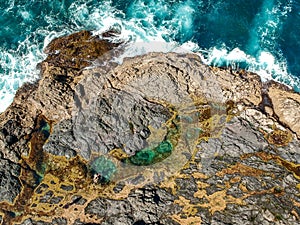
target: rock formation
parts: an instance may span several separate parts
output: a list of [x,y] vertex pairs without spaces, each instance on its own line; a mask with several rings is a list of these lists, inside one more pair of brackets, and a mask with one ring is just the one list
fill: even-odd
[[154,53],[127,59],[120,65],[109,61],[118,51],[122,51],[121,44],[115,44],[92,36],[90,32],[84,31],[54,40],[47,48],[48,57],[40,64],[41,78],[34,84],[26,84],[18,91],[12,104],[0,117],[0,221],[4,224],[40,225],[61,224],[79,225],[90,224],[267,224],[300,224],[300,199],[299,195],[300,163],[300,95],[275,82],[262,83],[257,75],[242,70],[234,71],[229,69],[208,67],[202,63],[200,57],[194,54],[164,53]]

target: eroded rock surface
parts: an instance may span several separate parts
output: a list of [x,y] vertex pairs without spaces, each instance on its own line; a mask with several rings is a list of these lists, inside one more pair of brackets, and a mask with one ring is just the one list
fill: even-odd
[[55,40],[47,49],[49,56],[41,65],[41,80],[33,85],[25,85],[18,93],[12,106],[0,115],[0,175],[0,217],[3,224],[72,224],[76,225],[101,224],[265,224],[299,224],[300,214],[299,182],[300,176],[299,108],[300,102],[299,95],[276,83],[262,84],[257,75],[243,71],[233,71],[205,66],[198,56],[192,54],[154,53],[125,60],[122,65],[108,63],[101,67],[85,68],[106,52],[116,46],[91,36],[89,32],[80,33]]
[[[84,31],[71,35],[68,40],[62,39],[57,39],[50,43],[47,50],[49,57],[43,62],[39,66],[41,70],[41,79],[33,84],[25,84],[18,91],[11,106],[4,112],[0,114],[0,156],[1,168],[0,167],[1,178],[0,185],[1,201],[4,205],[12,203],[16,200],[23,189],[36,187],[40,179],[35,170],[36,168],[35,162],[32,161],[33,155],[37,152],[43,153],[42,149],[32,150],[32,143],[39,139],[38,122],[41,115],[50,123],[60,121],[69,117],[72,110],[74,95],[74,89],[78,80],[82,73],[80,69],[86,66],[91,65],[92,61],[96,59],[117,45],[104,41],[92,36],[90,32]],[[86,52],[87,43],[89,43],[89,51],[88,55],[81,55],[75,64],[71,59],[75,57],[77,53]],[[6,206],[0,206],[9,217],[15,213],[6,210]],[[76,53],[70,50],[70,44],[76,47]],[[45,142],[42,141],[35,146],[41,147]],[[8,224],[6,221],[2,224]],[[94,51],[92,46],[95,47]]]

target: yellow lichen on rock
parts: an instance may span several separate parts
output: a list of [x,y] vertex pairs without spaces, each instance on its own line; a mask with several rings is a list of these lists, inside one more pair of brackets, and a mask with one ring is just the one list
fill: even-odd
[[265,172],[259,169],[247,166],[241,163],[236,163],[238,164],[233,165],[228,168],[224,169],[216,174],[218,176],[222,177],[226,174],[237,174],[247,176],[252,176],[257,177],[255,176],[260,176]]
[[269,143],[274,145],[277,146],[284,146],[288,145],[288,143],[292,141],[292,134],[287,130],[282,130],[278,128],[275,126],[270,133],[265,133],[265,138]]
[[185,225],[200,225],[202,222],[201,217],[196,216],[196,217],[191,216],[193,217],[182,218],[181,215],[174,215],[170,216],[171,218],[180,224]]

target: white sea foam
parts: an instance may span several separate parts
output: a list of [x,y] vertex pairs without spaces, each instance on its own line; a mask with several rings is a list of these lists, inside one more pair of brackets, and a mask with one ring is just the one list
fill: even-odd
[[247,54],[239,48],[234,48],[233,50],[229,50],[224,44],[223,47],[219,48],[214,47],[210,49],[205,51],[201,50],[199,51],[203,56],[203,60],[206,64],[215,66],[220,67],[230,67],[237,70],[242,68],[260,75],[262,81],[273,80],[283,83],[291,87],[298,92],[297,87],[299,87],[300,81],[298,78],[288,73],[287,64],[285,59],[281,57],[278,61],[270,52],[264,51],[260,52],[257,58]]
[[19,86],[25,82],[31,82],[37,79],[38,73],[35,68],[36,68],[36,64],[37,60],[35,59],[43,59],[43,54],[38,51],[34,51],[33,47],[28,49],[30,50],[26,52],[21,52],[22,47],[15,52],[11,52],[6,50],[0,49],[0,62],[2,70],[0,76],[1,77],[0,82],[0,95],[1,97],[0,112],[4,111],[9,105],[12,101],[13,97]]
[[[24,82],[32,82],[38,78],[37,63],[45,58],[43,50],[53,38],[84,29],[93,30],[95,35],[99,35],[105,31],[113,29],[120,33],[113,38],[109,39],[113,42],[126,42],[125,52],[114,60],[120,64],[125,57],[131,57],[152,52],[194,52],[200,55],[205,63],[216,66],[230,66],[235,69],[244,68],[259,74],[263,80],[274,79],[290,85],[296,90],[300,80],[288,73],[286,61],[280,54],[274,55],[270,50],[255,48],[262,43],[274,48],[276,33],[280,27],[280,20],[289,12],[291,0],[285,5],[273,5],[266,0],[264,2],[264,10],[258,14],[265,20],[263,27],[261,21],[254,21],[251,39],[248,44],[250,49],[254,49],[253,53],[246,52],[239,48],[230,49],[225,45],[208,49],[201,49],[196,42],[191,41],[195,26],[194,17],[195,9],[191,0],[171,4],[163,0],[154,0],[144,1],[138,0],[133,2],[125,13],[113,7],[111,0],[102,1],[97,4],[91,0],[77,0],[72,3],[66,12],[71,19],[67,24],[58,25],[56,15],[46,15],[45,19],[49,25],[45,27],[40,27],[27,36],[14,51],[6,48],[0,48],[0,112],[5,110],[11,102],[16,91]],[[24,19],[30,19],[30,12],[25,12],[22,8],[21,14]],[[174,41],[179,34],[179,40],[187,40],[181,44]],[[10,8],[14,7],[14,1],[10,1]],[[36,36],[42,37],[43,41],[37,39]],[[162,18],[159,22],[157,18]]]

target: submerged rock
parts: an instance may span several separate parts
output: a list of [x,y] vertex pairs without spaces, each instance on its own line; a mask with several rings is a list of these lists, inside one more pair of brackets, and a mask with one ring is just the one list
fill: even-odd
[[90,166],[90,169],[94,179],[95,184],[96,183],[109,183],[112,177],[116,171],[116,167],[112,161],[107,158],[106,158],[103,156],[99,156],[99,157],[93,160]]
[[[115,45],[94,37],[88,32],[83,32],[54,40],[47,49],[49,56],[41,65],[41,78],[36,84],[23,86],[18,92],[13,103],[0,117],[0,216],[3,224],[175,224],[298,224],[300,217],[299,181],[300,177],[300,144],[299,140],[300,96],[276,82],[262,83],[257,75],[243,71],[233,71],[205,66],[196,54],[154,53],[124,60],[122,66],[109,62],[100,66],[99,62],[113,53],[109,52]],[[92,68],[85,68],[95,60],[99,63]]]

